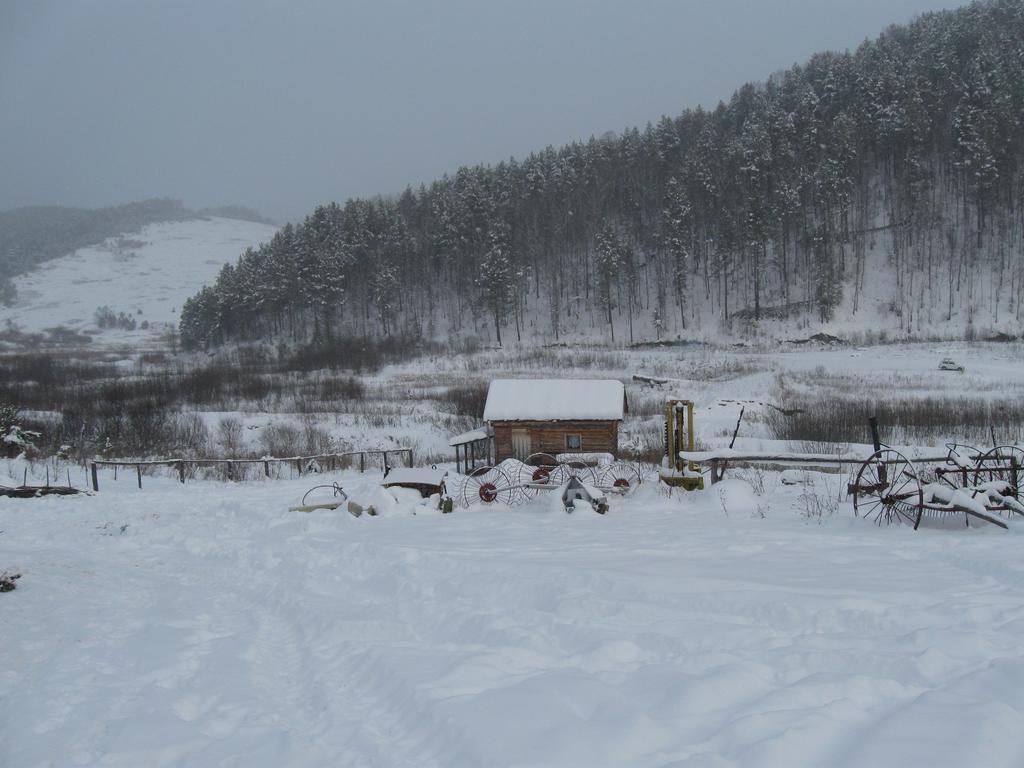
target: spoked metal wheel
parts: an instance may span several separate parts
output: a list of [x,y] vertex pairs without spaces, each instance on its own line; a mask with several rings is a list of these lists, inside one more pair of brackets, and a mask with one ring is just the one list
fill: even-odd
[[485,504],[500,503],[508,505],[516,498],[516,490],[507,475],[500,469],[496,467],[482,467],[473,471],[468,477],[463,489],[463,502],[468,506],[481,503]]
[[622,492],[626,492],[636,487],[639,483],[641,478],[640,473],[633,464],[626,462],[614,462],[603,469],[599,477],[599,485],[603,488],[611,488]]
[[924,505],[922,486],[913,463],[902,454],[892,449],[884,448],[875,453],[860,467],[854,484],[850,489],[854,498],[854,508],[857,515],[870,519],[880,525],[896,522],[911,524],[916,530],[920,523]]
[[971,445],[956,443],[946,443],[947,453],[946,465],[934,468],[935,479],[954,489],[972,487],[977,459],[982,455],[983,451]]
[[571,478],[575,478],[585,484],[594,485],[596,482],[596,476],[593,468],[581,462],[570,462],[568,463],[562,463],[557,465],[551,475],[551,483],[558,485],[562,485]]
[[529,456],[520,468],[519,483],[540,483],[544,484],[553,483],[551,475],[555,471],[559,464],[553,455],[542,453],[536,453]]
[[1017,446],[1001,446],[991,449],[977,459],[973,485],[977,486],[997,481],[1006,483],[1008,490],[1004,495],[1020,498],[1021,487],[1024,482],[1024,449]]

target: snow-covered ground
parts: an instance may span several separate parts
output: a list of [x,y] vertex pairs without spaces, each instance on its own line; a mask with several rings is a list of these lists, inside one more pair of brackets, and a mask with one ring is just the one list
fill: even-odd
[[[0,596],[0,765],[9,766],[533,766],[1019,766],[1024,764],[1024,573],[1019,526],[1007,533],[991,527],[935,529],[879,528],[855,517],[845,501],[819,519],[801,497],[807,486],[783,486],[771,475],[761,496],[738,476],[701,493],[666,496],[656,483],[645,484],[630,498],[613,500],[609,514],[563,514],[545,498],[515,509],[459,510],[447,516],[399,506],[387,517],[356,519],[344,512],[291,513],[312,480],[181,486],[169,479],[109,482],[94,497],[0,500],[0,568],[23,573],[17,590]],[[840,478],[816,476],[822,500],[838,493]],[[348,473],[334,477],[351,489],[375,478]]]
[[[237,260],[246,248],[269,240],[276,230],[274,226],[247,221],[214,217],[150,225],[138,231],[45,263],[14,281],[18,297],[14,306],[0,306],[0,327],[9,320],[25,332],[39,332],[59,326],[82,332],[95,333],[94,345],[139,346],[177,327],[182,303],[207,283],[212,283],[223,264]],[[104,306],[149,324],[150,328],[131,331],[112,329],[100,331],[95,320],[96,309]]]

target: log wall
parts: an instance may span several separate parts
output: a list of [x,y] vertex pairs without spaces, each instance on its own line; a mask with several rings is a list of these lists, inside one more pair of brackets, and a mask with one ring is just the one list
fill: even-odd
[[[618,421],[569,421],[547,422],[524,421],[522,422],[493,422],[496,457],[496,463],[515,456],[513,449],[512,430],[526,430],[530,437],[530,453],[547,453],[554,456],[560,453],[573,452],[591,453],[602,452],[618,455]],[[565,436],[570,434],[580,434],[583,443],[579,449],[567,449]]]

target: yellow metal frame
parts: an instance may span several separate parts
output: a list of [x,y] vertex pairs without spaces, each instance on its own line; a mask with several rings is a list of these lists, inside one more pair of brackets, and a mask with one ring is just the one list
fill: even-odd
[[[704,490],[704,481],[702,476],[688,476],[681,474],[687,471],[699,473],[699,466],[693,462],[686,462],[678,456],[680,450],[694,451],[694,438],[693,421],[694,403],[688,400],[670,399],[665,402],[665,452],[668,468],[662,470],[660,478],[665,484],[674,487],[680,487],[686,490]],[[681,441],[685,436],[685,444]]]

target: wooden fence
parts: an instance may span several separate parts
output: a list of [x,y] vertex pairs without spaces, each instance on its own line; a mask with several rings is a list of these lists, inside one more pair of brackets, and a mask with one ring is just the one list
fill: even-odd
[[[842,472],[845,466],[864,464],[874,454],[825,454],[773,453],[748,454],[730,449],[707,451],[683,451],[678,454],[685,461],[710,466],[712,484],[719,482],[723,477],[726,466],[743,467],[758,466],[769,469],[780,470],[795,466],[814,467],[817,471],[830,472]],[[948,454],[944,456],[909,456],[910,460],[916,463],[941,464],[948,460]]]
[[366,471],[367,459],[380,456],[385,470],[391,467],[389,458],[396,455],[405,459],[405,466],[413,467],[413,450],[409,448],[384,449],[289,457],[264,457],[256,459],[181,459],[133,460],[124,459],[94,460],[89,461],[92,490],[99,491],[98,467],[114,467],[115,477],[118,467],[135,468],[138,486],[142,488],[143,468],[156,467],[169,467],[175,470],[181,483],[186,483],[187,469],[205,466],[224,466],[228,479],[240,479],[233,476],[235,467],[262,465],[265,477],[271,477],[271,464],[293,466],[301,476],[314,462],[327,472],[349,465],[358,457],[359,472]]

